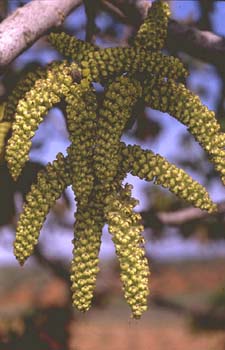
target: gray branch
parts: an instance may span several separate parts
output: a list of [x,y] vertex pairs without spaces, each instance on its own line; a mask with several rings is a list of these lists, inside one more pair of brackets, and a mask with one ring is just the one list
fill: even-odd
[[[178,22],[174,20],[170,20],[169,23],[168,33],[166,45],[171,51],[182,51],[196,58],[212,64],[221,70],[225,72],[225,38],[208,31],[202,31],[196,28]],[[135,0],[131,1],[127,0],[102,0],[102,5],[104,8],[112,13],[123,22],[138,28],[147,14],[148,9],[151,5],[151,2],[143,0]]]
[[22,52],[50,29],[62,25],[65,18],[72,10],[81,4],[81,0],[44,0],[46,1],[38,0],[34,0],[20,8],[19,8],[3,21],[0,24],[0,69],[7,65],[13,60]]
[[162,223],[165,224],[173,226],[181,225],[188,222],[195,220],[203,219],[209,217],[221,215],[225,214],[225,202],[223,201],[217,204],[217,212],[213,214],[209,214],[208,212],[200,210],[201,209],[191,207],[187,208],[186,208],[172,212],[160,212],[156,215]]
[[[3,21],[0,24],[0,70],[15,59],[22,52],[50,29],[61,25],[66,17],[71,11],[82,3],[82,0],[32,0],[31,2],[18,9]],[[213,64],[221,70],[225,70],[225,39],[213,33],[199,30],[195,28],[170,20],[167,42],[168,49],[182,51],[187,53],[194,57]],[[101,6],[116,15],[120,20],[137,28],[146,16],[148,8],[151,6],[151,2],[143,0],[130,1],[126,0],[101,0]]]
[[202,31],[184,24],[179,23],[173,20],[169,20],[169,27],[166,45],[170,49],[178,51],[182,51],[194,57],[212,64],[221,70],[225,72],[225,38],[208,31]]

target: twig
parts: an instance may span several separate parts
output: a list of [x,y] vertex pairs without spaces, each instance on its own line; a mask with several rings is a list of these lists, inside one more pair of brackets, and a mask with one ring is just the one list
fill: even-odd
[[225,213],[225,201],[218,203],[218,209],[217,213],[213,214],[209,214],[208,212],[200,210],[201,209],[195,208],[187,208],[180,210],[172,212],[159,212],[157,215],[158,219],[164,224],[171,225],[180,225],[193,220],[197,220],[209,217],[210,216],[220,215]]
[[43,254],[41,248],[40,250],[40,246],[36,246],[34,252],[34,256],[35,258],[40,264],[41,265],[50,270],[54,275],[63,280],[67,283],[65,284],[69,284],[70,282],[69,274],[67,269],[61,262],[54,260],[52,260],[48,258]]
[[[178,22],[174,20],[169,20],[168,36],[167,39],[166,44],[169,50],[182,51],[196,58],[212,64],[224,71],[225,69],[225,38],[224,38],[209,31],[202,31],[198,29]],[[146,15],[148,9],[151,5],[151,3],[146,1],[140,0],[133,1],[131,2],[127,0],[102,0],[102,6],[107,9],[119,18],[123,22],[138,28]]]
[[212,30],[211,15],[214,10],[214,6],[215,2],[214,0],[210,1],[206,0],[199,0],[198,3],[200,9],[201,15],[200,13],[200,18],[198,21],[198,28],[202,30],[206,30],[210,31]]
[[81,0],[47,0],[43,1],[39,0],[33,0],[21,8],[19,8],[3,21],[0,24],[0,69],[7,65],[28,47],[50,29],[62,25],[65,18],[72,10],[81,4]]
[[99,6],[99,0],[92,0],[92,2],[91,2],[88,0],[84,0],[85,10],[87,19],[86,30],[86,35],[85,40],[88,42],[92,43],[94,35],[95,35],[96,31],[96,26],[95,21]]
[[202,60],[212,64],[224,71],[225,49],[225,38],[208,31],[201,31],[193,27],[190,27],[184,24],[179,23],[173,20],[170,20],[168,34],[166,44],[168,48],[173,50],[175,48],[180,51],[187,53],[194,57]]
[[[0,70],[11,62],[22,52],[50,29],[59,26],[63,23],[65,17],[75,8],[81,4],[82,0],[44,0],[33,0],[21,8],[17,9],[13,14],[0,23]],[[211,32],[201,31],[195,28],[170,20],[167,42],[168,49],[173,49],[175,44],[176,49],[187,53],[194,57],[213,64],[221,70],[225,70],[225,39]],[[147,13],[147,11],[151,4],[149,1],[139,0],[134,1],[116,0],[101,0],[101,5],[120,17],[120,20],[137,28],[141,23]]]

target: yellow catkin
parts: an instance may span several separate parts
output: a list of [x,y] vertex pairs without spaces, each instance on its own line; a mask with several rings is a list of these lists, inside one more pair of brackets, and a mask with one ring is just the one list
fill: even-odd
[[81,62],[82,70],[82,74],[84,77],[97,82],[104,83],[113,78],[127,72],[131,75],[141,73],[145,76],[150,76],[155,75],[155,76],[171,78],[176,80],[187,76],[187,72],[180,60],[172,56],[166,56],[159,52],[153,52],[149,53],[142,49],[136,48],[125,48],[118,47],[114,48],[109,48],[94,52],[90,52],[85,59]]
[[224,145],[225,137],[220,131],[220,126],[215,116],[215,113],[202,104],[199,97],[195,95],[182,84],[178,84],[171,80],[167,81],[154,79],[151,81],[146,82],[143,91],[143,95],[147,105],[155,109],[168,113],[187,126],[189,131],[208,154],[210,159],[214,164],[216,169],[220,174],[223,182],[225,185],[225,150],[223,149]]
[[69,92],[66,98],[67,108],[66,106],[67,121],[70,141],[72,143],[68,150],[68,154],[70,158],[71,164],[72,187],[76,196],[76,201],[83,206],[87,205],[90,193],[93,187],[94,178],[93,169],[93,158],[94,140],[96,129],[96,124],[97,116],[96,118],[97,104],[96,95],[94,91],[91,87],[83,87],[82,84],[75,84],[71,85]]
[[117,256],[119,260],[121,272],[121,277],[125,298],[131,308],[133,318],[140,318],[143,312],[147,310],[147,299],[149,292],[148,281],[149,271],[148,262],[146,258],[142,244],[143,244],[143,237],[140,235],[144,228],[141,224],[141,218],[140,214],[134,212],[133,208],[139,203],[131,197],[131,192],[132,186],[126,185],[119,194],[115,192],[110,194],[107,198],[106,203],[105,213],[109,226],[109,230],[112,235],[112,239],[115,245]]
[[98,47],[94,45],[80,40],[74,37],[63,32],[61,33],[51,33],[48,37],[48,39],[53,46],[64,56],[67,58],[73,59],[74,61],[78,63],[85,59],[89,52],[98,50]]
[[32,185],[31,190],[26,197],[26,201],[24,205],[23,211],[19,219],[16,232],[16,236],[14,244],[14,254],[22,266],[25,261],[33,252],[35,246],[38,242],[39,234],[48,213],[51,208],[55,203],[67,186],[71,184],[68,160],[59,152],[55,161],[47,165],[45,169],[38,174],[37,183]]
[[91,307],[97,274],[99,270],[98,264],[99,262],[99,254],[101,239],[102,229],[104,225],[104,216],[103,209],[104,201],[103,192],[98,190],[100,189],[96,185],[91,198],[86,208],[78,205],[76,216],[76,221],[74,226],[75,236],[73,242],[74,246],[73,253],[73,259],[71,265],[71,277],[72,287],[71,285],[73,306],[82,312],[86,311]]
[[50,66],[46,74],[46,78],[37,80],[33,88],[25,94],[25,97],[19,101],[15,116],[15,120],[12,127],[12,136],[9,140],[6,150],[6,158],[12,177],[16,180],[20,174],[25,163],[29,158],[29,151],[31,147],[31,139],[34,135],[45,114],[67,93],[68,89],[67,84],[71,85],[72,80],[71,76],[68,82],[68,74],[70,73],[71,67],[67,67],[67,62],[57,63]]
[[108,184],[103,184],[96,182],[87,205],[82,207],[79,202],[77,206],[76,221],[74,227],[75,238],[73,242],[74,246],[73,253],[73,259],[71,265],[72,298],[74,306],[81,311],[87,311],[91,306],[97,275],[99,269],[98,265],[99,259],[98,257],[100,248],[102,229],[106,220],[104,210],[106,203],[106,199],[111,192],[118,191],[124,178],[126,175],[126,171],[123,165],[122,157],[120,157],[121,162],[113,183],[109,186]]
[[139,146],[127,146],[121,145],[123,154],[126,161],[132,169],[131,174],[147,181],[154,181],[155,184],[161,185],[169,189],[172,193],[176,194],[179,198],[184,199],[196,207],[200,208],[209,212],[213,212],[217,210],[217,206],[212,202],[206,189],[196,181],[191,178],[186,172],[170,163],[163,157],[148,150],[144,150]]
[[7,99],[6,104],[4,115],[4,120],[7,121],[13,121],[17,106],[20,100],[24,98],[25,94],[32,88],[34,87],[35,83],[38,79],[43,79],[46,75],[46,69],[41,67],[39,67],[34,71],[29,72],[24,76],[26,77],[22,77]]
[[146,50],[159,50],[163,48],[164,44],[167,34],[168,21],[170,14],[170,9],[168,3],[164,1],[159,0],[154,2],[150,8],[147,16],[137,33],[134,42],[134,46],[142,47]]
[[106,90],[105,96],[102,107],[99,111],[98,127],[96,135],[96,140],[94,158],[94,167],[96,176],[100,182],[111,183],[117,173],[119,161],[119,145],[120,139],[126,124],[130,117],[132,109],[140,96],[142,92],[140,83],[138,81],[123,76],[117,78],[114,82],[110,84]]
[[96,96],[93,90],[89,87],[83,87],[81,80],[81,84],[71,86],[70,92],[66,98],[67,106],[66,110],[67,114],[67,120],[71,143],[68,152],[70,163],[70,169],[72,181],[72,187],[76,196],[77,206],[76,219],[74,227],[74,233],[75,237],[73,241],[74,246],[73,253],[74,257],[71,264],[71,268],[72,296],[73,304],[79,311],[85,311],[90,308],[98,269],[98,257],[100,246],[102,228],[104,224],[104,220],[101,201],[97,197],[96,187],[93,191],[94,180],[93,165],[94,140],[96,129],[96,111],[97,105]]

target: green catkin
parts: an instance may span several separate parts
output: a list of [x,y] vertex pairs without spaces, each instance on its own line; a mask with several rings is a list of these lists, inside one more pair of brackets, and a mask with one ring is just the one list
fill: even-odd
[[82,87],[82,80],[81,84],[71,86],[70,94],[66,97],[67,107],[67,120],[70,139],[72,143],[68,150],[72,183],[72,187],[76,196],[77,206],[76,219],[74,227],[74,231],[75,237],[73,241],[74,246],[73,253],[74,257],[72,261],[71,268],[72,296],[73,304],[79,311],[85,311],[90,308],[98,269],[98,258],[101,240],[101,234],[104,223],[103,213],[101,216],[101,201],[96,201],[92,199],[96,197],[96,185],[93,191],[94,180],[93,167],[93,160],[94,140],[96,129],[96,114],[97,104],[95,92],[90,88]]
[[137,81],[124,76],[116,78],[114,82],[110,84],[106,90],[105,96],[102,107],[99,112],[98,127],[96,135],[96,140],[94,158],[94,167],[96,176],[101,183],[111,183],[113,180],[117,172],[119,161],[119,155],[120,139],[126,124],[130,117],[131,112],[135,104],[142,93],[140,83]]
[[76,221],[74,226],[75,236],[73,242],[74,246],[73,253],[73,259],[71,265],[71,277],[72,287],[71,285],[73,306],[79,310],[84,312],[90,308],[93,297],[94,288],[95,288],[97,274],[99,270],[98,264],[99,262],[99,254],[101,239],[102,229],[104,225],[104,215],[103,211],[104,199],[104,194],[98,186],[96,185],[91,198],[87,206],[82,208],[78,203],[78,205],[76,216]]
[[154,181],[155,184],[161,185],[169,190],[180,198],[185,200],[196,207],[207,211],[211,213],[217,211],[217,206],[212,202],[206,189],[181,169],[170,163],[163,157],[148,150],[144,150],[139,146],[127,146],[121,145],[123,154],[129,167],[132,167],[131,174],[147,181]]
[[34,86],[30,91],[26,93],[25,98],[20,100],[18,104],[15,116],[15,120],[12,127],[12,136],[9,140],[6,150],[6,159],[13,179],[16,180],[20,174],[24,165],[29,158],[29,151],[31,147],[31,139],[34,135],[39,125],[43,120],[43,118],[48,111],[65,95],[68,90],[67,84],[71,84],[72,80],[71,76],[68,82],[67,77],[72,67],[67,67],[67,62],[59,63],[55,63],[51,65],[47,72],[46,78],[37,80]]
[[51,33],[48,37],[48,39],[53,46],[57,49],[57,51],[67,58],[74,60],[76,63],[80,63],[81,61],[85,59],[89,52],[95,51],[99,48],[94,45],[80,40],[63,32],[61,33]]
[[78,202],[76,217],[76,221],[74,227],[75,237],[73,242],[74,246],[73,253],[73,258],[71,266],[72,298],[74,306],[79,310],[85,312],[90,308],[96,282],[97,274],[99,270],[98,264],[99,260],[99,254],[101,239],[102,229],[106,220],[104,213],[104,209],[106,205],[106,199],[110,193],[119,189],[123,180],[126,175],[126,170],[123,166],[123,160],[120,154],[120,164],[113,183],[109,186],[108,184],[103,184],[96,182],[90,197],[89,203],[86,207],[82,207]]
[[66,98],[67,107],[66,108],[69,137],[72,143],[68,150],[68,154],[71,161],[71,165],[72,187],[75,194],[77,202],[82,206],[86,206],[91,192],[93,188],[94,179],[93,168],[93,154],[94,140],[96,129],[96,119],[97,103],[95,91],[90,87],[82,87],[82,80],[80,84],[73,84],[70,88],[68,96]]
[[148,282],[149,271],[148,262],[145,256],[144,250],[142,246],[143,240],[141,233],[144,229],[140,222],[141,222],[141,218],[140,214],[134,212],[133,209],[139,202],[131,197],[131,192],[132,186],[126,185],[119,194],[112,192],[107,198],[105,212],[109,227],[109,231],[112,235],[112,239],[116,248],[116,253],[119,260],[121,272],[121,277],[125,298],[131,308],[133,318],[140,318],[143,312],[147,310],[147,298],[149,293]]
[[170,14],[170,9],[168,3],[164,1],[155,1],[150,8],[147,16],[137,33],[134,42],[134,47],[141,47],[147,50],[159,50],[163,48],[164,44],[167,34],[168,21]]
[[43,67],[39,67],[34,71],[28,72],[25,77],[21,79],[13,90],[6,103],[6,105],[4,113],[4,120],[7,121],[13,121],[17,106],[20,100],[24,98],[26,93],[32,88],[34,87],[35,83],[38,79],[43,79],[46,75],[46,69],[42,68]]
[[214,164],[216,170],[220,173],[222,181],[225,185],[225,152],[224,148],[225,140],[225,134],[220,133],[220,126],[215,117],[215,113],[202,104],[199,97],[195,95],[182,84],[178,84],[171,80],[167,81],[161,80],[153,80],[151,82],[147,81],[145,83],[143,94],[146,104],[151,107],[167,113],[179,120],[182,123],[187,126],[189,131],[208,154],[210,159]]
[[164,77],[175,79],[183,78],[187,76],[187,72],[180,60],[171,56],[166,56],[159,52],[155,52],[147,53],[145,50],[137,48],[127,48],[118,47],[114,48],[109,48],[94,52],[90,52],[85,59],[81,63],[83,76],[91,81],[94,81],[102,83],[108,82],[108,80],[127,72],[131,75],[135,75],[137,73],[142,73],[145,77],[154,75],[165,78]]
[[68,160],[59,152],[55,161],[51,164],[49,163],[43,171],[39,172],[37,180],[37,184],[33,184],[30,191],[27,195],[22,214],[20,216],[17,227],[16,236],[14,244],[14,254],[22,266],[25,261],[33,252],[35,246],[38,242],[39,234],[47,215],[52,207],[65,189],[71,182]]

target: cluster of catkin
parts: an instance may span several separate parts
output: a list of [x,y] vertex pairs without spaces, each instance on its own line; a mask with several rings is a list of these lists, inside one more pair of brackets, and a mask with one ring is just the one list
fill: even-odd
[[[98,258],[101,241],[102,227],[107,224],[113,240],[121,269],[121,277],[125,298],[131,309],[134,318],[139,318],[147,308],[149,289],[149,268],[143,245],[141,217],[134,209],[137,204],[131,193],[132,188],[129,184],[123,185],[123,180],[128,172],[138,177],[164,186],[181,198],[202,209],[212,212],[216,210],[205,188],[195,181],[187,174],[161,156],[138,146],[125,145],[120,139],[136,104],[142,100],[148,106],[170,114],[186,125],[189,131],[206,151],[225,184],[225,159],[224,155],[225,137],[221,132],[213,112],[201,104],[200,99],[178,81],[188,76],[186,70],[178,59],[161,53],[167,33],[169,10],[167,3],[161,0],[154,2],[145,21],[140,28],[131,47],[102,49],[74,38],[64,33],[58,34],[50,34],[49,41],[70,61],[56,62],[30,73],[20,82],[6,102],[3,118],[0,122],[0,136],[12,122],[12,135],[8,142],[5,156],[12,176],[16,181],[28,159],[31,146],[31,140],[43,119],[50,109],[62,100],[66,103],[65,115],[71,144],[67,150],[67,156],[57,155],[56,160],[39,173],[37,183],[33,185],[24,205],[23,211],[19,219],[14,246],[15,256],[21,264],[32,254],[48,212],[68,185],[72,185],[77,205],[75,217],[73,247],[73,258],[71,266],[71,282],[73,305],[82,311],[88,310],[91,305],[98,269]],[[101,83],[104,88],[104,99],[99,107],[93,82]]]

